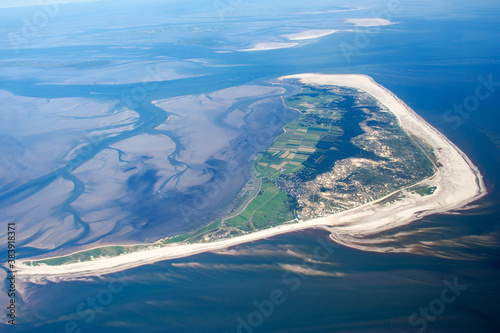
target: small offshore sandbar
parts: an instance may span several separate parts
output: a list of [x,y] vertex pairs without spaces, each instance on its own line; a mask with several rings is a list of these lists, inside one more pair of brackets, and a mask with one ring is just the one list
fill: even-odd
[[338,30],[326,30],[320,29],[322,30],[309,30],[297,33],[281,35],[281,36],[286,38],[290,40],[305,40],[318,38],[322,37],[338,32]]
[[396,24],[395,22],[392,22],[386,19],[376,18],[360,18],[358,19],[348,19],[344,21],[344,22],[353,24],[358,27],[367,27],[384,26]]
[[261,51],[278,49],[289,48],[294,47],[298,45],[298,43],[294,43],[274,42],[268,42],[263,43],[259,43],[255,44],[252,48],[237,50],[240,51],[246,52],[253,51]]

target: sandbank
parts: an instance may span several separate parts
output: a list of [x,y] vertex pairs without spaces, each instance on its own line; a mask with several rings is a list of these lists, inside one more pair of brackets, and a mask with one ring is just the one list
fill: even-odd
[[284,37],[288,39],[293,41],[298,40],[305,40],[318,38],[322,37],[338,32],[338,30],[308,30],[302,32],[282,35],[282,37]]
[[396,23],[390,21],[386,19],[376,18],[360,18],[358,19],[348,19],[344,21],[344,22],[353,24],[358,27],[370,27],[381,26],[392,25]]
[[298,43],[294,43],[274,42],[271,42],[267,43],[259,43],[255,44],[252,48],[237,50],[240,51],[246,52],[253,51],[262,51],[278,49],[289,48],[293,47],[298,45]]

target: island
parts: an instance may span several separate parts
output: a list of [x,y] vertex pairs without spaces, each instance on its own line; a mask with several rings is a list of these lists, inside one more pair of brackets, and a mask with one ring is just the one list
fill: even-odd
[[285,106],[296,111],[297,117],[285,126],[282,132],[269,147],[249,160],[251,177],[233,203],[231,212],[198,230],[148,244],[99,247],[59,257],[40,259],[23,259],[18,266],[18,275],[30,282],[58,281],[107,274],[151,263],[217,250],[282,234],[312,228],[321,228],[329,231],[333,241],[349,246],[348,237],[365,237],[406,224],[430,214],[440,213],[463,207],[487,193],[479,170],[462,151],[423,119],[391,92],[366,75],[300,74],[280,77],[275,83],[293,86],[297,92],[282,99]]

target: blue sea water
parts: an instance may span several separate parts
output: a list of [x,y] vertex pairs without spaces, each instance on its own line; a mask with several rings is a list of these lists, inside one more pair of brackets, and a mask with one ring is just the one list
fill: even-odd
[[[385,28],[379,33],[357,31],[334,34],[302,47],[253,53],[216,53],[212,47],[130,38],[151,48],[140,51],[114,49],[113,35],[102,37],[110,28],[93,27],[81,35],[96,34],[96,44],[80,39],[67,45],[63,42],[22,50],[16,55],[9,49],[0,50],[4,68],[10,63],[48,57],[58,61],[62,59],[92,59],[85,51],[125,58],[148,59],[164,56],[181,59],[202,58],[217,64],[245,64],[237,67],[203,67],[203,76],[162,82],[148,93],[147,100],[204,93],[249,83],[262,83],[282,75],[309,72],[367,74],[393,92],[464,151],[482,172],[489,195],[474,203],[470,210],[431,216],[373,237],[374,244],[362,250],[336,246],[324,231],[310,230],[238,246],[224,253],[209,253],[140,267],[108,276],[81,281],[28,285],[19,309],[17,327],[0,326],[2,331],[43,332],[396,332],[495,332],[500,330],[499,306],[499,261],[500,193],[497,186],[500,162],[500,46],[497,42],[500,36],[500,7],[494,2],[480,1],[475,4],[443,2],[442,8],[423,2],[420,7],[403,1],[401,11],[391,19],[399,23]],[[110,99],[132,90],[136,84],[92,85],[39,85],[41,79],[35,75],[2,76],[0,88],[21,96],[49,98],[62,97],[88,97]],[[261,38],[280,25],[291,25],[292,5],[273,5],[267,12],[259,1],[247,15],[236,7],[223,18],[202,16],[207,7],[199,7],[192,16],[176,7],[180,17],[173,25],[184,25],[196,15],[206,24],[232,25],[241,34],[245,23],[262,26],[246,36]],[[120,19],[132,17],[125,9],[110,13],[117,5],[106,1],[102,4],[81,4],[65,7],[66,13],[81,19],[87,11],[101,9],[94,21],[118,25],[128,31]],[[490,95],[470,111],[448,112],[476,95],[476,90],[485,80],[499,83],[490,87]],[[347,15],[323,14],[294,23],[299,27],[311,29]],[[146,125],[137,131],[144,131],[162,121],[166,115],[138,106]],[[152,5],[142,9],[152,17],[148,25],[134,16],[147,29],[157,27],[162,21]],[[20,256],[50,253],[47,249],[21,248]],[[2,11],[9,21],[16,22],[17,8]],[[76,23],[68,29],[68,39],[79,36]],[[327,2],[310,4],[316,10],[333,7]],[[42,186],[48,178],[37,179],[33,186]],[[65,243],[63,248],[72,248],[78,240]],[[64,25],[64,14],[53,24]],[[341,45],[354,47],[348,55]],[[371,12],[354,13],[362,18]],[[13,200],[12,193],[0,199]],[[393,248],[383,254],[380,247]],[[164,2],[160,8],[169,9]],[[385,3],[375,5],[384,9]],[[229,45],[226,39],[221,47]],[[201,68],[185,70],[196,72]]]

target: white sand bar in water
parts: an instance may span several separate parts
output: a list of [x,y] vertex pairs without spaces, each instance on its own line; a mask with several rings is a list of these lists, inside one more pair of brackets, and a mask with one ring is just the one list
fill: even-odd
[[288,39],[293,41],[298,40],[305,40],[318,38],[323,37],[339,31],[337,30],[308,30],[302,32],[290,34],[282,35],[282,37],[284,37]]

